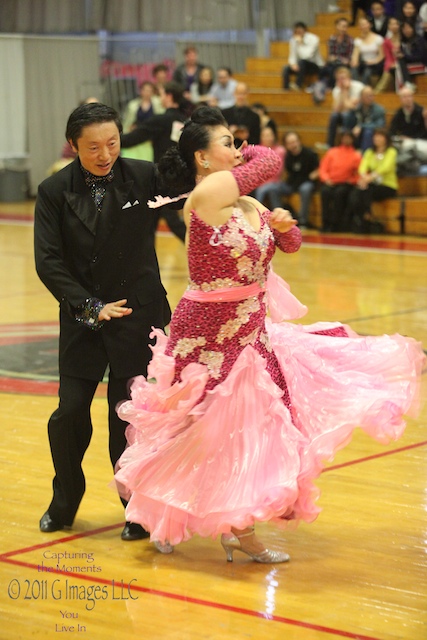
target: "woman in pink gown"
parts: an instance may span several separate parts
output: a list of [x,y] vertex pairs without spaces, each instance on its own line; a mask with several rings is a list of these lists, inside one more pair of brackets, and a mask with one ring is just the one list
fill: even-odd
[[129,500],[126,519],[143,525],[160,551],[166,553],[195,534],[215,537],[219,534],[229,562],[236,549],[263,563],[284,562],[290,558],[286,553],[266,549],[254,534],[256,521],[273,521],[284,527],[291,520],[312,522],[320,511],[315,502],[319,493],[313,482],[327,461],[350,440],[353,430],[358,426],[384,444],[401,436],[405,425],[403,417],[416,404],[418,382],[424,358],[419,342],[400,336],[361,337],[340,323],[317,323],[308,327],[288,321],[303,316],[307,309],[293,297],[286,284],[273,274],[270,263],[276,248],[286,252],[298,251],[302,237],[288,211],[279,208],[271,212],[248,194],[275,173],[280,159],[271,149],[254,146],[238,150],[219,110],[200,106],[184,128],[178,146],[167,153],[158,167],[168,185],[177,184],[191,190],[184,207],[187,230],[189,285],[172,318],[169,338],[159,330],[152,331],[157,339],[147,377],[133,380],[131,399],[118,407],[119,415],[130,424],[127,429],[128,446],[121,458],[115,478],[120,493]]

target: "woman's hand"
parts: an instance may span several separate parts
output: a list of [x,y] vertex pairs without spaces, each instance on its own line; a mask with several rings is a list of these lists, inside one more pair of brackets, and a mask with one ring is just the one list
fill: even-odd
[[132,309],[124,306],[128,300],[123,299],[115,302],[108,303],[103,307],[99,313],[98,318],[98,322],[104,321],[108,321],[114,318],[119,318],[132,313]]
[[281,233],[285,233],[297,224],[297,220],[293,219],[291,214],[289,211],[282,208],[275,208],[271,214],[269,222],[271,228]]

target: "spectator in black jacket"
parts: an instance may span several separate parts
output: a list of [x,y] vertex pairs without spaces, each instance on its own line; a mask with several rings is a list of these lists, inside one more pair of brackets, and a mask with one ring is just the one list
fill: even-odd
[[259,115],[249,106],[248,95],[248,89],[245,83],[240,82],[236,85],[235,94],[235,104],[232,108],[223,109],[222,112],[229,126],[230,130],[236,138],[242,140],[247,140],[249,144],[259,144],[260,140],[260,135],[261,123]]
[[386,15],[384,3],[378,0],[374,0],[371,4],[371,9],[370,7],[371,15],[369,18],[372,26],[372,32],[377,34],[385,38],[388,31],[388,16]]
[[398,151],[398,156],[397,161],[399,175],[417,172],[419,165],[427,163],[427,109],[414,102],[414,92],[410,87],[405,86],[399,91],[399,95],[401,102],[401,106],[395,113],[390,124],[389,132]]
[[185,98],[191,101],[190,88],[193,82],[198,82],[200,70],[206,66],[198,61],[198,49],[194,46],[188,46],[184,51],[184,62],[177,66],[173,74],[172,80],[182,86]]
[[298,193],[300,197],[300,209],[297,215],[298,222],[300,228],[304,229],[309,227],[309,209],[311,198],[315,188],[318,175],[319,163],[319,159],[316,153],[308,147],[303,146],[297,133],[293,132],[288,132],[284,138],[284,145],[286,150],[285,163],[286,179],[281,182],[271,183],[268,189],[265,189],[264,196],[269,200],[271,209],[283,206],[282,198],[290,195],[293,193]]
[[[153,146],[154,162],[158,163],[160,159],[169,148],[177,144],[183,124],[187,117],[181,106],[183,97],[183,88],[174,81],[165,83],[162,98],[162,103],[165,109],[165,113],[153,116],[132,131],[121,136],[121,148],[128,148],[150,140]],[[172,232],[184,242],[186,230],[185,224],[176,211],[163,207],[160,215],[165,218]]]

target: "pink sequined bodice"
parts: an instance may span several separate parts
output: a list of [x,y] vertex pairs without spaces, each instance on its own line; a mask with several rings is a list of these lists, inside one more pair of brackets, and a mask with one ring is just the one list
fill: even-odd
[[253,229],[239,208],[235,208],[231,217],[228,222],[220,227],[212,227],[203,221],[192,211],[189,235],[189,271],[190,279],[189,288],[209,291],[220,288],[246,285],[256,282],[262,286],[265,280],[269,263],[274,253],[274,237],[265,217],[261,217],[261,227],[258,232]]
[[[166,354],[175,357],[175,379],[179,380],[179,374],[188,363],[195,362],[206,365],[210,376],[206,389],[212,389],[227,376],[233,364],[243,349],[249,344],[267,360],[267,369],[276,384],[283,389],[285,402],[289,402],[285,381],[270,345],[265,326],[266,307],[264,290],[257,293],[236,301],[218,302],[201,302],[182,298],[174,312],[170,326],[170,334]],[[264,287],[271,259],[277,242],[285,250],[294,251],[299,247],[300,239],[299,230],[281,236],[289,236],[281,243],[269,227],[269,211],[260,215],[260,228],[257,232],[249,223],[240,209],[236,207],[227,223],[219,227],[212,227],[200,219],[194,211],[190,219],[188,252],[189,258],[189,289],[194,291],[211,292],[219,289],[244,287],[256,283]]]

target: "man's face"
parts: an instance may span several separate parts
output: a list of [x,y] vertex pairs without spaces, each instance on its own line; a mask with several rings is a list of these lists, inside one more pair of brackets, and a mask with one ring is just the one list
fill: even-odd
[[301,150],[301,144],[299,139],[298,136],[297,136],[293,134],[289,134],[286,138],[285,143],[286,150],[293,155],[298,155]]
[[362,90],[361,96],[361,100],[362,104],[366,106],[370,106],[373,103],[374,99],[374,94],[373,90],[369,87],[366,87],[366,88]]
[[384,13],[384,8],[382,4],[378,2],[374,2],[371,6],[371,12],[374,18],[379,18],[383,16],[385,12]]
[[410,109],[413,107],[414,101],[414,97],[412,92],[408,89],[402,89],[400,95],[401,104],[404,109]]
[[348,30],[348,22],[345,20],[341,20],[337,22],[336,26],[336,30],[339,35],[342,36],[346,34]]
[[229,74],[224,70],[221,69],[217,71],[217,82],[222,86],[226,86],[226,85],[228,82],[229,78]]
[[81,135],[77,141],[77,147],[70,141],[71,146],[78,155],[81,163],[84,168],[95,176],[106,176],[111,170],[120,153],[120,135],[116,124],[112,121],[89,125],[83,128]]
[[246,86],[242,84],[238,84],[235,91],[235,102],[237,106],[247,106],[247,102],[248,94]]

